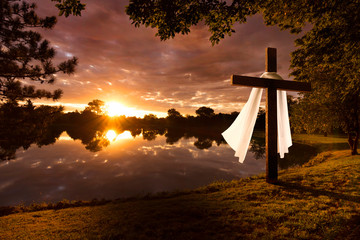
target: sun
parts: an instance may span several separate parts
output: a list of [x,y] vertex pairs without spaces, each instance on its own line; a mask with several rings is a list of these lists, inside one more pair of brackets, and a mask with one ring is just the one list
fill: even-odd
[[125,107],[125,106],[118,102],[107,102],[105,105],[105,110],[107,115],[111,117],[123,115],[128,115],[129,113],[129,108]]

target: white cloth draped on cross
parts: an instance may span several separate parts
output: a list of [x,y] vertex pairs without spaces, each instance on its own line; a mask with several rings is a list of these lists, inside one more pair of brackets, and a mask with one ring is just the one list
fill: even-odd
[[[238,116],[230,127],[222,133],[223,136],[226,141],[235,152],[235,156],[239,158],[239,162],[243,162],[245,158],[250,142],[259,109],[263,88],[253,88],[251,92],[248,100]],[[286,91],[277,90],[277,123],[278,153],[280,153],[280,157],[283,158],[285,153],[288,153],[288,149],[292,144],[291,133],[288,114]],[[266,72],[262,74],[261,78],[266,78],[283,80],[276,72]]]

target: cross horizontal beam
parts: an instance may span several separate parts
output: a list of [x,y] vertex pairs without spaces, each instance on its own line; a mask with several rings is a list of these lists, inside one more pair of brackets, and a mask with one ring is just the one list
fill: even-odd
[[293,81],[285,80],[270,79],[266,78],[251,77],[238,75],[232,75],[231,78],[231,83],[234,85],[239,85],[251,87],[266,88],[275,88],[279,90],[293,91],[302,92],[310,92],[311,90],[311,84],[309,83]]

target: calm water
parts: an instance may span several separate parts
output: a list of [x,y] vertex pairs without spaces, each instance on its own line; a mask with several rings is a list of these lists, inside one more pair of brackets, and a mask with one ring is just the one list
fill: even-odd
[[[88,150],[80,140],[73,140],[64,131],[55,143],[39,147],[33,144],[26,150],[18,149],[13,160],[0,162],[0,206],[6,205],[27,204],[34,202],[56,202],[64,199],[73,200],[86,200],[106,198],[111,199],[141,195],[154,192],[196,188],[218,180],[232,180],[257,174],[265,171],[264,146],[263,140],[252,141],[251,151],[248,152],[244,163],[239,163],[237,158],[233,156],[234,152],[228,145],[223,143],[217,145],[215,140],[205,139],[201,141],[194,137],[183,137],[176,141],[169,141],[169,136],[159,135],[145,136],[141,134],[133,138],[128,130],[117,136],[111,131],[105,135],[110,144],[95,152]],[[278,163],[282,169],[303,161],[294,159],[288,158]],[[300,152],[309,151],[298,146]]]
[[114,139],[110,133],[111,143],[101,151],[93,152],[87,150],[80,140],[73,140],[64,131],[55,144],[39,147],[33,144],[28,150],[17,150],[15,160],[0,162],[0,205],[11,205],[23,203],[58,201],[65,199],[74,200],[89,200],[95,198],[105,198],[110,199],[145,194],[151,192],[195,188],[219,180],[231,180],[264,172],[265,168],[264,158],[256,160],[253,153],[249,152],[244,163],[240,164],[234,156],[234,152],[226,144],[214,145],[207,149],[199,149],[194,144],[196,139],[192,137],[188,139],[183,138],[171,145],[166,143],[166,137],[158,135],[153,141],[144,140],[142,134],[134,138],[126,131]]

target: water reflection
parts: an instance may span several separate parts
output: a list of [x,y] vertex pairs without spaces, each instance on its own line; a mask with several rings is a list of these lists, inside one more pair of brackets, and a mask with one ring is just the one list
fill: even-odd
[[52,124],[54,120],[61,114],[62,108],[42,106],[36,109],[30,108],[25,108],[19,109],[3,104],[0,110],[0,160],[10,160],[16,158],[16,151],[21,148],[25,150],[29,148],[33,143],[40,147],[44,145],[53,144],[63,131],[61,128],[55,127]]
[[110,129],[111,130],[107,130],[106,134],[106,138],[111,142],[119,141],[123,139],[130,139],[134,137],[131,132],[127,130],[119,134],[114,130]]
[[255,160],[256,159],[260,159],[265,157],[266,150],[265,147],[265,137],[255,137],[253,136],[250,143],[250,148],[249,150],[254,153]]
[[110,141],[115,141],[118,135],[114,130],[108,130],[106,133],[106,138]]
[[[220,133],[215,131],[208,133],[201,131],[190,132],[183,129],[171,128],[152,128],[107,129],[103,126],[99,126],[95,128],[90,126],[62,126],[53,125],[46,127],[34,126],[34,128],[22,127],[18,126],[14,129],[7,127],[1,127],[0,156],[0,160],[10,160],[16,158],[15,151],[21,148],[25,150],[29,148],[31,144],[35,144],[40,147],[55,143],[58,140],[64,140],[64,136],[59,136],[64,132],[66,132],[66,137],[75,140],[80,140],[87,150],[94,152],[100,151],[107,147],[113,142],[123,139],[135,138],[137,136],[141,136],[143,140],[150,141],[154,141],[159,136],[165,136],[166,143],[171,145],[174,144],[183,138],[187,139],[195,137],[194,144],[198,149],[207,149],[213,146],[214,141],[218,147],[220,144],[226,144]],[[250,151],[258,151],[255,148]]]
[[[72,200],[88,200],[94,198],[113,198],[124,197],[154,192],[198,187],[212,182],[216,180],[229,180],[254,175],[265,171],[265,142],[263,137],[253,137],[249,151],[243,164],[239,163],[232,150],[225,142],[221,135],[223,128],[219,127],[200,126],[194,127],[164,126],[145,124],[140,125],[137,121],[109,122],[100,116],[90,116],[84,120],[75,113],[64,119],[59,120],[57,109],[44,109],[34,117],[25,111],[2,115],[0,129],[0,158],[5,161],[0,162],[0,205],[11,205],[25,203],[48,201],[59,201],[65,198]],[[279,167],[286,168],[294,164],[301,164],[303,160],[297,157],[314,151],[305,145],[298,145],[283,159],[279,161]]]
[[63,132],[56,144],[40,147],[32,146],[26,151],[17,151],[17,158],[12,161],[5,161],[0,167],[0,205],[4,205],[48,201],[58,201],[64,198],[74,200],[79,199],[88,200],[94,198],[116,198],[169,190],[193,188],[207,184],[216,180],[231,180],[256,174],[264,171],[265,163],[261,160],[253,161],[253,155],[249,153],[244,164],[239,164],[232,151],[227,145],[214,146],[206,150],[200,150],[193,144],[196,140],[193,136],[187,139],[183,138],[171,145],[166,143],[166,136],[157,135],[155,140],[150,141],[144,140],[141,134],[134,138],[113,141],[101,151],[93,152],[86,150],[80,139],[73,141]]

